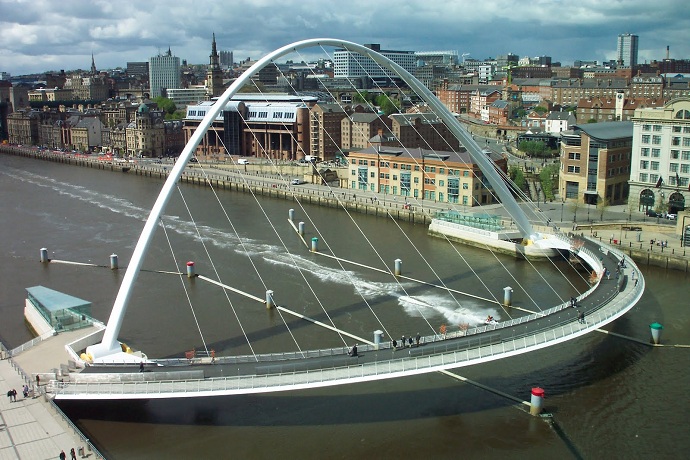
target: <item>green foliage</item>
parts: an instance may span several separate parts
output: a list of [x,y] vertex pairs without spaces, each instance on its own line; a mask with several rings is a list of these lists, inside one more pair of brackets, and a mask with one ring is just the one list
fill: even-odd
[[525,189],[526,180],[523,171],[519,168],[515,166],[511,166],[508,171],[509,177],[521,191]]
[[591,118],[587,120],[587,123],[597,123],[597,120],[593,118]]
[[547,147],[543,142],[535,141],[522,141],[519,145],[519,150],[530,156],[535,157],[543,157],[548,156],[550,152]]
[[533,110],[538,113],[542,114],[548,112],[548,109],[544,107],[540,106],[535,106]]
[[357,91],[357,92],[353,97],[353,101],[357,103],[363,103],[370,102],[372,96],[366,91]]
[[[545,197],[546,201],[552,201],[554,198],[554,190],[557,185],[557,179],[559,171],[559,167],[556,165],[546,165],[539,174],[539,178]],[[554,180],[554,176],[556,176],[556,180]]]
[[176,106],[174,102],[170,99],[160,96],[153,99],[159,109],[163,110],[166,114],[166,118],[172,114],[176,111]]
[[394,113],[400,113],[400,102],[397,100],[392,100],[389,96],[385,95],[379,95],[375,101],[376,105],[383,111],[386,116],[390,115]]

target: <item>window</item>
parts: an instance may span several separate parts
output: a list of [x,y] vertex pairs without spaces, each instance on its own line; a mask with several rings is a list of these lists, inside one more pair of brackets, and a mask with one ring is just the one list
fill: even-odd
[[677,167],[679,166],[678,163],[670,163],[669,166],[669,171],[672,172],[678,172],[679,168]]
[[650,148],[646,147],[642,147],[644,148],[641,148],[641,156],[644,157],[648,157],[650,152]]
[[650,182],[656,183],[658,180],[659,176],[656,174],[650,174],[649,178],[650,180]]
[[690,138],[684,137],[682,142],[682,146],[687,147],[689,147],[690,145]]
[[651,136],[649,135],[642,135],[642,143],[643,143],[647,144],[651,142],[650,141]]
[[649,161],[643,160],[641,160],[640,163],[640,169],[648,169],[649,165]]
[[580,167],[578,166],[569,165],[568,168],[568,172],[571,173],[580,173]]
[[652,144],[656,145],[660,145],[661,143],[661,136],[657,135],[653,135],[655,136],[652,136]]
[[642,130],[645,131],[650,131],[651,129],[651,125],[649,124],[643,124],[642,126]]
[[682,151],[681,159],[684,160],[690,160],[690,151]]
[[651,164],[651,170],[656,171],[660,170],[659,169],[659,162],[657,161],[652,161]]
[[670,151],[671,157],[671,159],[678,159],[680,155],[680,154],[679,150],[672,150]]
[[569,155],[568,159],[571,160],[580,160],[582,154],[574,152],[570,152]]
[[445,184],[443,180],[439,180],[439,184],[437,184],[441,187],[443,187]]
[[683,129],[683,133],[690,133],[690,126],[684,126]]
[[671,145],[675,146],[679,146],[680,144],[680,137],[673,137],[671,143]]
[[419,177],[414,177],[413,183],[414,182],[416,184],[420,183],[419,182]]
[[647,182],[648,178],[648,174],[646,173],[641,173],[640,172],[639,177],[640,182]]
[[682,131],[682,127],[680,126],[673,126],[672,131],[674,133],[681,133]]
[[680,166],[681,172],[686,174],[690,172],[690,165],[686,164],[681,164]]
[[662,131],[662,126],[660,125],[655,125],[654,124],[653,129],[655,132],[659,132]]
[[469,184],[465,182],[465,183],[462,184],[462,188],[465,190],[468,190],[469,188]]
[[370,176],[371,178],[375,178],[375,172],[371,171],[373,172],[370,172]]
[[658,148],[653,148],[652,151],[652,157],[655,158],[659,158],[660,156],[660,149]]

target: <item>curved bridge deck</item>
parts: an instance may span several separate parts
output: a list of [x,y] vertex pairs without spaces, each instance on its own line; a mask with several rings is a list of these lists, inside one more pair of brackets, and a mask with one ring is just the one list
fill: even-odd
[[[349,357],[344,348],[261,356],[258,360],[253,357],[223,358],[209,365],[189,364],[184,360],[159,361],[165,365],[141,374],[137,367],[114,368],[105,373],[101,366],[95,373],[86,373],[84,381],[72,383],[51,382],[50,386],[57,399],[139,399],[218,396],[293,390],[337,385],[399,377],[461,367],[503,358],[535,350],[576,338],[613,321],[632,308],[644,292],[644,279],[633,262],[626,258],[626,265],[618,279],[601,276],[593,287],[578,298],[577,309],[564,304],[517,319],[471,329],[462,334],[424,337],[421,345],[393,350],[389,341],[376,348],[366,345],[358,346],[359,357]],[[608,268],[613,274],[624,255],[614,249],[589,240],[579,251],[585,260],[593,260],[598,269]],[[585,311],[585,324],[578,322],[578,311]]]

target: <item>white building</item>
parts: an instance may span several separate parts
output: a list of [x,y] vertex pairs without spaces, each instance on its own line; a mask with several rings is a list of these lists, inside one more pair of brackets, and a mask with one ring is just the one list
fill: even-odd
[[[398,78],[396,74],[387,70],[382,68],[370,58],[344,49],[334,50],[334,78],[349,78],[368,77],[373,79],[386,77],[391,78]],[[412,74],[414,72],[416,61],[415,53],[412,51],[403,51],[381,50],[379,44],[367,44],[366,47],[383,55],[399,65]]]
[[661,108],[645,108],[637,109],[633,118],[633,143],[629,199],[630,208],[642,211],[649,209],[662,212],[675,213],[684,209],[690,197],[690,97],[683,97],[671,101]]
[[149,74],[150,96],[152,98],[158,97],[167,94],[168,89],[180,88],[181,84],[180,65],[180,58],[173,56],[170,49],[164,54],[149,58]]
[[547,117],[545,121],[545,132],[546,132],[558,135],[563,131],[567,131],[570,127],[576,123],[576,119],[572,112],[566,111],[558,111],[554,112],[551,112]]
[[196,85],[188,88],[171,88],[167,89],[167,97],[173,101],[178,107],[197,103],[206,100],[207,94],[207,88],[203,85]]

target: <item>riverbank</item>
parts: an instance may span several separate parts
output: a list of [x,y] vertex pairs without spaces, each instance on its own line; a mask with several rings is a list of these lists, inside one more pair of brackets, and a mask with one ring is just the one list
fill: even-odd
[[[203,172],[197,165],[189,164],[179,181],[189,184],[239,192],[346,210],[352,212],[389,218],[429,226],[435,212],[444,209],[441,203],[421,207],[409,206],[397,197],[383,196],[379,199],[378,193],[354,191],[348,189],[338,192],[317,189],[314,184],[294,185],[285,185],[284,177],[292,177],[305,170],[304,166],[283,165],[279,175],[273,174],[265,169],[273,166],[263,166],[256,164],[242,165],[242,173],[236,172],[237,165],[208,164]],[[613,220],[595,223],[573,224],[573,231],[616,246],[637,263],[644,266],[654,266],[686,272],[690,271],[690,252],[684,247],[674,228],[666,225],[620,220]],[[164,180],[168,177],[173,163],[138,162],[130,163],[105,161],[96,156],[59,153],[34,148],[0,145],[0,152],[20,156],[33,158],[76,166],[105,170],[121,174],[132,174]],[[500,205],[465,208],[465,212],[486,211]],[[558,221],[554,214],[552,222]],[[543,232],[547,227],[538,229]]]

